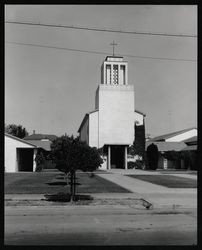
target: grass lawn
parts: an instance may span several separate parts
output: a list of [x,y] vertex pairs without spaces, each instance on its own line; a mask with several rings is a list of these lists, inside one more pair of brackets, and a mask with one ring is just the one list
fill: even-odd
[[[57,172],[29,172],[25,173],[25,172],[21,173],[5,173],[5,185],[4,183],[5,190],[5,194],[51,194],[61,192],[69,192],[69,185],[67,186],[65,182],[63,173]],[[112,193],[114,192],[119,193],[129,193],[130,191],[119,186],[96,175],[92,177],[87,173],[78,172],[77,174],[78,180],[76,181],[82,184],[77,187],[77,193]]]
[[127,175],[127,176],[138,179],[144,181],[150,182],[154,184],[161,185],[170,188],[197,188],[197,180],[192,179],[188,178],[174,176],[168,175]]
[[193,175],[197,175],[197,171],[191,170],[160,170],[158,171],[162,174],[186,174]]

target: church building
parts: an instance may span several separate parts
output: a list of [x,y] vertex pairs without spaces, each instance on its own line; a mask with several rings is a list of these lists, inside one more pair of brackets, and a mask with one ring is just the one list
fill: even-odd
[[81,141],[85,141],[89,146],[103,149],[103,152],[106,157],[106,169],[117,168],[123,168],[127,169],[127,163],[128,147],[133,144],[135,132],[135,123],[143,126],[145,114],[135,110],[135,100],[134,85],[128,83],[128,63],[122,59],[124,57],[114,56],[107,56],[101,67],[101,81],[95,93],[95,110],[86,114],[78,130],[80,139]]

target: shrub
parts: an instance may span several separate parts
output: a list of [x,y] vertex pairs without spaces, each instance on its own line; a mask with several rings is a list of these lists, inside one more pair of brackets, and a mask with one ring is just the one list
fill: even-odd
[[128,169],[134,169],[135,167],[135,162],[129,161],[128,164]]
[[138,169],[142,169],[143,167],[143,161],[141,160],[136,160],[135,164],[135,168]]
[[41,152],[43,151],[38,150],[35,158],[36,164],[36,172],[39,172],[43,170],[43,167],[45,163],[46,159],[43,153]]
[[158,156],[159,158],[158,147],[154,144],[153,143],[151,144],[147,147],[147,159],[149,167],[149,169],[154,170],[156,170],[158,166]]
[[136,160],[135,162],[131,161],[128,162],[128,169],[142,169],[143,167],[143,161],[141,160]]

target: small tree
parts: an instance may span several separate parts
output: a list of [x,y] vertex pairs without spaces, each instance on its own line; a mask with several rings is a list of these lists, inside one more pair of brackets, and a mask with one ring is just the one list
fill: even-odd
[[141,156],[142,158],[143,164],[145,161],[145,125],[143,122],[143,125],[139,125],[138,127],[136,123],[135,126],[135,140],[133,144],[134,155],[135,154]]
[[56,139],[51,145],[52,157],[53,161],[56,165],[57,169],[65,173],[67,181],[69,174],[70,184],[70,194],[73,201],[76,191],[76,170],[88,171],[92,171],[91,172],[95,170],[102,164],[102,160],[99,154],[97,149],[89,147],[86,143],[80,141],[76,138],[67,136],[63,136]]
[[27,128],[25,128],[21,125],[11,124],[7,124],[9,125],[5,125],[5,132],[12,135],[22,139],[23,138],[28,135],[28,133],[26,129]]
[[39,172],[43,170],[43,167],[45,163],[46,159],[42,151],[43,150],[38,150],[35,158],[36,164],[36,172]]
[[[139,161],[138,166],[139,169],[141,164],[141,169],[145,163],[145,129],[145,123],[143,119],[143,125],[137,125],[136,122],[134,126],[135,134],[135,139],[133,143],[133,145],[129,146],[129,151],[128,149],[129,154],[134,156],[137,155],[141,157],[141,161]],[[130,165],[133,166],[131,165],[135,166],[135,165],[131,163]]]
[[158,156],[159,158],[158,147],[154,144],[153,143],[151,144],[147,147],[147,158],[148,164],[150,169],[155,170],[157,169],[158,165]]

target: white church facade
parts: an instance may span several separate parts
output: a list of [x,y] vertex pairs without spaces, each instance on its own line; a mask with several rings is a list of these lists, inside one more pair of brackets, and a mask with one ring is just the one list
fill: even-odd
[[95,99],[95,110],[86,114],[78,130],[80,139],[81,141],[85,141],[90,147],[102,148],[107,160],[106,165],[106,169],[117,168],[123,168],[127,169],[127,161],[128,147],[133,144],[135,132],[135,123],[142,126],[145,114],[135,110],[135,100],[134,85],[130,85],[128,82],[128,63],[122,59],[124,57],[111,56],[107,56],[101,67],[101,82],[96,90]]

